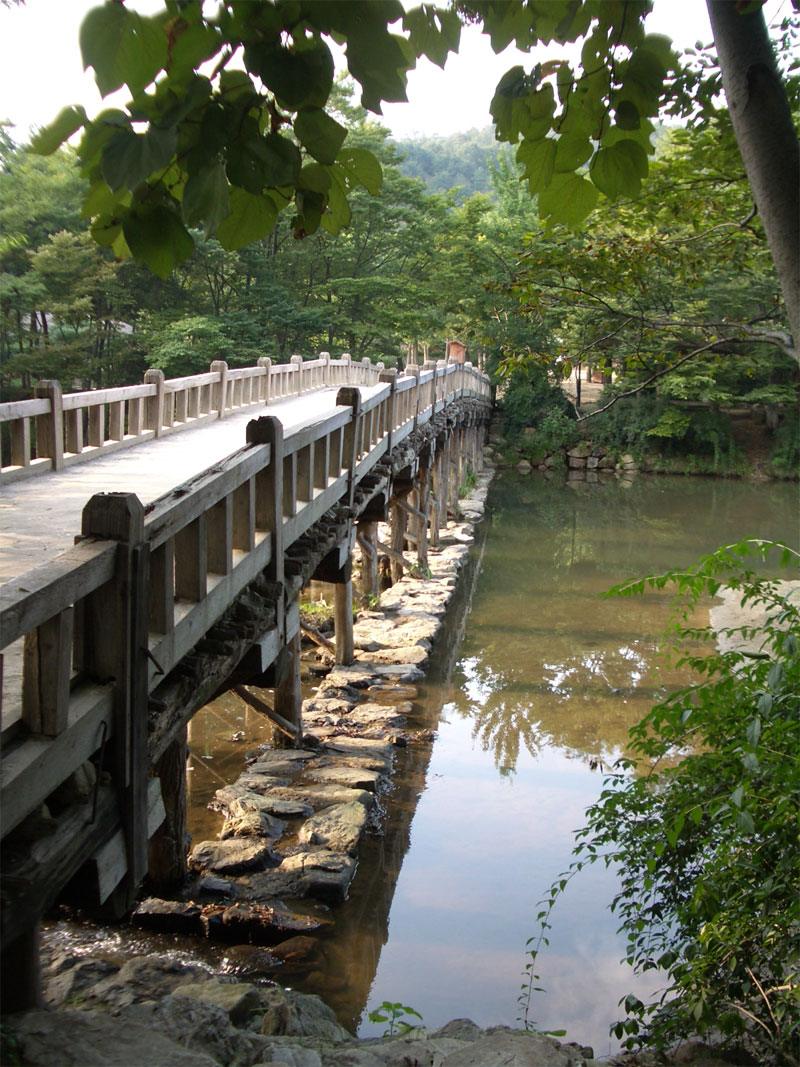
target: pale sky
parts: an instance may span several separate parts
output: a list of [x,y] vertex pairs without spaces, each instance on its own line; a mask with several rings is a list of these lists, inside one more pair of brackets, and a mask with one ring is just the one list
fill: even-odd
[[[78,29],[84,13],[97,4],[97,0],[27,0],[23,6],[0,7],[0,120],[9,119],[15,126],[12,136],[20,143],[27,141],[30,128],[47,124],[67,104],[83,104],[90,116],[102,109],[91,71],[83,73],[78,42]],[[465,30],[459,55],[450,55],[444,72],[423,58],[409,76],[408,103],[384,105],[383,121],[398,138],[414,133],[444,135],[490,124],[489,105],[497,83],[505,71],[519,62],[530,68],[533,58],[510,49],[495,57],[486,38],[476,30]],[[648,31],[668,34],[678,48],[693,46],[698,39],[707,42],[711,37],[705,3],[701,0],[657,0],[647,23]],[[768,21],[790,10],[790,0],[767,0],[766,13]],[[159,0],[134,0],[129,6],[152,12],[162,6]]]

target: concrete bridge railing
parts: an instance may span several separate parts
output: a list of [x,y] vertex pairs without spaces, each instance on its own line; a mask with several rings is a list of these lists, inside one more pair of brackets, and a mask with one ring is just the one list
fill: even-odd
[[285,364],[275,364],[267,357],[262,357],[254,367],[230,368],[225,361],[213,361],[209,372],[167,380],[160,369],[147,370],[143,384],[63,394],[60,382],[48,380],[37,382],[34,399],[0,404],[0,424],[8,424],[4,453],[0,455],[0,485],[86,461],[108,453],[278,399],[328,387],[376,384],[384,364],[372,364],[368,357],[357,363],[346,354],[337,360],[322,352],[317,359],[305,360],[299,354]]
[[[157,778],[152,777],[153,745],[148,750],[148,699],[198,645],[253,580],[281,583],[286,552],[332,507],[352,504],[354,490],[390,450],[448,405],[463,399],[490,400],[489,380],[470,365],[428,364],[399,379],[392,370],[381,372],[382,381],[365,389],[342,387],[330,413],[295,427],[284,439],[281,421],[265,415],[248,425],[247,442],[238,452],[144,508],[133,493],[96,494],[84,507],[81,532],[73,548],[0,587],[0,656],[18,667],[6,671],[0,768],[0,836],[5,848],[16,828],[92,758],[111,770],[112,787],[98,775],[81,810],[33,848],[3,909],[2,950],[34,929],[43,908],[90,857],[95,863],[100,901],[117,888],[121,870],[128,893],[146,874],[148,840],[165,815]],[[250,403],[252,376],[241,374],[226,386],[230,403]],[[288,629],[280,617],[273,626],[270,649],[262,649],[264,666],[278,655]],[[346,372],[339,362],[319,360],[309,373],[325,377]],[[301,371],[282,371],[289,381],[298,381]],[[363,364],[364,376],[375,371]]]

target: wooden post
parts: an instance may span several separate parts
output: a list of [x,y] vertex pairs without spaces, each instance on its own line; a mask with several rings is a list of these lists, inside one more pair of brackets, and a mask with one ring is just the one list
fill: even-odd
[[261,381],[260,399],[266,404],[270,404],[271,394],[271,370],[272,362],[269,357],[259,357],[258,362],[258,366],[264,368],[265,373]]
[[428,520],[429,498],[429,474],[426,468],[420,467],[416,479],[418,487],[416,491],[418,515],[414,524],[417,542],[416,546],[419,569],[424,573],[428,566]]
[[334,622],[336,653],[335,658],[337,665],[351,665],[354,661],[353,610],[353,595],[351,574],[349,565],[346,569],[347,579],[334,585]]
[[352,507],[355,488],[355,476],[359,453],[361,414],[361,398],[359,390],[355,387],[344,387],[339,389],[336,399],[337,406],[350,406],[353,412],[351,420],[345,428],[342,460],[344,467],[349,471],[347,500],[343,502]]
[[296,392],[298,396],[302,393],[303,379],[303,357],[300,355],[292,355],[290,361],[296,368]]
[[266,569],[267,578],[283,582],[284,572],[283,510],[283,425],[275,416],[263,416],[248,423],[246,431],[247,444],[269,444],[271,452],[268,465],[255,474],[255,529],[270,534],[272,544],[270,561]]
[[222,360],[216,360],[211,363],[210,368],[211,372],[219,374],[219,381],[213,385],[212,408],[217,411],[217,417],[220,419],[224,418],[227,402],[227,381],[228,365],[226,361]]
[[148,827],[147,822],[147,639],[149,546],[144,541],[142,504],[134,494],[110,493],[94,495],[84,509],[82,519],[82,536],[119,541],[114,579],[86,599],[84,647],[85,670],[99,680],[114,679],[113,778],[119,794],[128,868],[122,895],[132,904],[137,887],[147,870]]
[[148,853],[148,880],[154,892],[164,892],[182,884],[186,874],[186,858],[190,841],[186,828],[187,796],[186,791],[187,732],[185,727],[170,744],[158,761],[155,770],[161,784],[161,792],[166,814],[165,819],[150,841]]
[[155,385],[156,391],[154,396],[145,397],[145,428],[153,431],[156,438],[159,438],[162,434],[164,418],[164,373],[159,369],[149,369],[144,373],[144,383]]
[[378,596],[380,591],[379,583],[377,542],[378,538],[377,523],[368,521],[359,521],[357,529],[357,538],[361,553],[361,594],[369,596]]
[[302,699],[300,670],[301,634],[299,628],[296,632],[288,641],[287,650],[289,654],[287,672],[284,678],[275,689],[274,704],[274,711],[289,723],[297,727],[299,737],[302,730]]
[[[391,535],[391,547],[394,553],[402,557],[405,545],[406,519],[406,512],[394,502],[391,507],[390,515]],[[391,579],[393,584],[403,578],[403,567],[393,555],[391,562]]]
[[53,470],[62,470],[64,462],[62,390],[60,383],[55,380],[40,380],[35,387],[35,397],[46,398],[50,401],[50,412],[36,417],[36,455],[41,458],[50,458]]
[[67,727],[72,660],[74,608],[70,607],[25,635],[23,659],[22,719],[32,733],[54,738]]
[[0,959],[0,980],[2,984],[4,1013],[8,1013],[41,1007],[42,1000],[40,949],[40,922],[35,925],[6,946]]
[[430,515],[430,546],[438,549],[440,538],[442,475],[442,452],[437,449],[434,462],[431,471],[431,501],[432,505]]
[[393,445],[393,432],[396,426],[397,418],[397,370],[393,368],[380,371],[379,376],[379,381],[390,385],[389,411],[387,422],[387,453],[391,452]]

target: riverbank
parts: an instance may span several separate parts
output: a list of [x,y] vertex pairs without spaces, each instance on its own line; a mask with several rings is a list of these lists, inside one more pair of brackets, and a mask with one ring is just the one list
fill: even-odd
[[437,1029],[420,1027],[379,1038],[357,1040],[345,1030],[321,999],[272,985],[236,982],[225,976],[214,975],[199,966],[153,956],[136,956],[120,966],[109,959],[92,956],[76,958],[68,953],[53,953],[44,965],[45,998],[50,1008],[8,1016],[3,1020],[1,1064],[35,1067],[244,1067],[424,1067],[600,1067],[602,1062],[630,1067],[655,1067],[664,1064],[729,1067],[728,1062],[714,1055],[706,1046],[691,1043],[667,1058],[647,1053],[598,1061],[590,1048],[533,1032],[501,1027],[480,1028],[468,1019],[456,1019]]

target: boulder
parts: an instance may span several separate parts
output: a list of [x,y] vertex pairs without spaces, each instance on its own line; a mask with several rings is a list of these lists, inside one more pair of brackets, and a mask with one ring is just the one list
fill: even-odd
[[223,841],[204,841],[194,847],[188,857],[187,862],[190,869],[201,871],[209,870],[224,874],[232,874],[248,870],[263,869],[274,865],[276,861],[269,841],[234,838]]
[[374,793],[377,789],[382,773],[374,768],[339,765],[316,768],[308,773],[312,780],[323,784],[338,785],[353,789],[365,790]]
[[356,861],[347,855],[323,850],[298,853],[284,858],[280,867],[272,871],[240,877],[237,882],[238,895],[247,899],[269,901],[277,898],[313,896],[328,901],[339,903],[346,899],[356,868]]
[[45,976],[43,980],[43,997],[45,1004],[53,1008],[58,1008],[68,1003],[74,1007],[79,1005],[85,998],[88,991],[101,980],[119,971],[119,965],[104,959],[84,959],[78,958],[74,965],[51,976]]
[[[178,1045],[198,1055],[210,1054],[216,1063],[240,1067],[248,1067],[261,1062],[269,1055],[269,1045],[265,1038],[251,1030],[243,1030],[234,1025],[223,1005],[182,992],[161,999],[157,1004],[139,1005],[126,1009],[123,1017],[161,1032]],[[256,1019],[261,1015],[260,999],[255,1006]]]
[[198,935],[202,933],[201,918],[202,909],[200,905],[190,902],[165,900],[149,897],[138,904],[131,916],[131,920],[134,925],[143,929],[165,932],[172,932],[187,935]]
[[425,666],[429,659],[429,652],[421,644],[414,644],[407,647],[396,647],[381,649],[370,652],[356,651],[356,658],[358,662],[368,661],[373,664],[411,664],[421,667]]
[[[349,1043],[353,1041],[352,1035],[341,1026],[332,1010],[318,996],[299,993],[275,986],[262,989],[262,996],[266,1009],[261,1030],[264,1035],[281,1035],[311,1038],[334,1044]],[[276,1056],[273,1062],[280,1062],[280,1056]]]
[[16,1016],[7,1016],[3,1021],[17,1043],[20,1061],[33,1067],[116,1067],[166,1067],[219,1067],[219,1061],[196,1049],[186,1049],[152,1026],[111,1017],[101,1012],[66,1012],[32,1011]]
[[331,924],[328,920],[295,913],[277,903],[267,906],[263,904],[242,901],[231,905],[204,906],[202,918],[204,930],[208,937],[223,940],[273,946],[290,937],[309,934]]
[[335,852],[344,852],[352,855],[356,852],[360,838],[365,828],[367,820],[367,811],[358,801],[346,804],[333,806],[318,813],[305,821],[298,835],[299,841],[304,844],[324,846]]
[[197,964],[187,964],[155,954],[131,958],[113,975],[101,981],[91,989],[89,999],[103,1004],[112,1009],[119,1009],[143,1000],[157,1000],[170,993],[178,985],[190,978],[202,979],[208,977],[207,969]]
[[223,840],[235,837],[246,837],[267,838],[275,842],[282,836],[286,824],[264,810],[248,805],[244,798],[238,798],[231,804],[229,817],[225,821],[219,836]]
[[230,1021],[241,1026],[248,1022],[251,1016],[261,1010],[261,999],[259,991],[252,984],[239,982],[223,983],[213,977],[206,980],[183,983],[174,990],[173,997],[185,997],[215,1005],[222,1009]]

